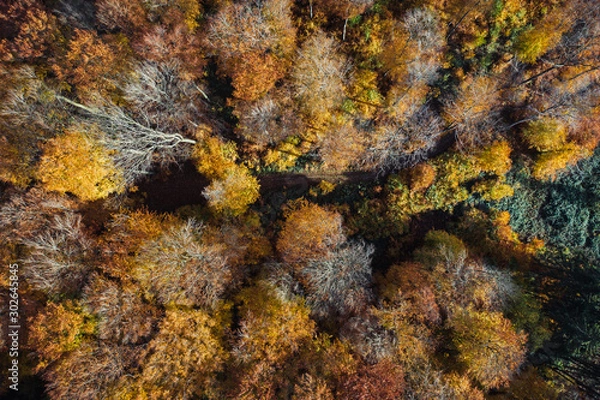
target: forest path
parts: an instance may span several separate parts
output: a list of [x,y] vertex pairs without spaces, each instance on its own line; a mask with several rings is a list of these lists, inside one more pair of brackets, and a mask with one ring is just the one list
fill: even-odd
[[[208,179],[197,172],[194,166],[187,162],[180,168],[163,175],[155,176],[148,180],[139,184],[139,191],[144,194],[144,204],[151,210],[161,212],[173,211],[182,206],[193,204],[204,204],[206,200],[202,194],[205,187],[210,183]],[[324,180],[337,184],[348,183],[373,182],[378,179],[378,174],[374,172],[352,172],[338,173],[316,172],[307,172],[305,173],[267,173],[258,175],[261,195],[293,188],[300,190],[307,190],[311,185],[315,185]]]
[[[188,161],[179,167],[168,172],[152,176],[147,180],[138,185],[139,191],[144,195],[143,203],[151,210],[161,212],[173,211],[182,206],[194,204],[205,204],[206,200],[202,194],[203,189],[211,183],[207,178],[198,173],[192,162]],[[307,190],[311,185],[315,185],[323,180],[337,184],[352,184],[364,182],[384,181],[389,173],[383,174],[371,171],[337,172],[309,171],[295,173],[281,172],[266,173],[257,175],[260,185],[261,196],[274,192],[295,188],[300,191]],[[427,158],[432,158],[442,153],[454,144],[454,134],[447,134],[441,138],[436,145],[427,153]]]
[[358,171],[354,172],[346,172],[342,173],[328,172],[282,173],[270,173],[258,175],[258,179],[261,186],[261,192],[265,193],[275,190],[280,190],[291,187],[296,186],[306,187],[317,184],[322,181],[326,181],[337,184],[343,184],[367,182],[372,182],[378,179],[378,173],[367,171]]

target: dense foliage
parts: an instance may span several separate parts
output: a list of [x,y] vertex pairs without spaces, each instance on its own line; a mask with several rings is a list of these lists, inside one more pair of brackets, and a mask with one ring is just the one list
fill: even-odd
[[[10,364],[8,332],[11,264],[19,264],[20,398],[77,399],[575,399],[600,397],[600,50],[600,4],[593,0],[17,0],[0,2],[0,256],[5,267],[0,275],[0,365],[5,372]],[[3,380],[0,395],[13,399],[15,394]]]

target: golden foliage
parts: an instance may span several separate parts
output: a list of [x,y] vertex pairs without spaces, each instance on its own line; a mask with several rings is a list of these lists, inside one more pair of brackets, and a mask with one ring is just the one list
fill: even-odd
[[232,388],[232,398],[252,399],[256,398],[267,399],[273,398],[279,386],[282,390],[286,385],[287,380],[285,374],[288,367],[294,368],[291,358],[305,347],[310,345],[315,332],[315,324],[309,317],[309,310],[301,301],[294,299],[286,299],[276,294],[274,287],[264,281],[260,281],[254,286],[242,290],[238,296],[240,307],[241,327],[232,351],[240,365],[236,370],[235,378],[239,385]]
[[85,338],[91,336],[95,331],[95,323],[92,317],[87,313],[83,309],[79,304],[70,300],[59,304],[53,303],[49,303],[40,313],[30,320],[29,340],[32,348],[35,348],[38,359],[35,369],[38,371],[46,369],[50,364],[59,360],[63,354],[74,350],[80,346]]
[[211,208],[218,213],[222,213],[227,215],[236,216],[243,214],[247,209],[249,205],[255,202],[259,197],[259,184],[257,179],[251,175],[248,169],[242,166],[236,165],[226,176],[224,179],[215,179],[209,186],[204,189],[203,194],[207,199]]
[[124,191],[124,184],[120,172],[116,168],[106,150],[93,139],[75,128],[71,128],[64,134],[48,141],[43,147],[44,153],[37,167],[36,176],[44,185],[47,189],[63,193],[70,192],[86,202],[104,198],[112,193]]
[[517,38],[514,45],[515,52],[518,59],[526,63],[533,64],[544,54],[558,44],[563,34],[569,27],[569,23],[565,23],[568,18],[564,15],[559,15],[560,11],[556,11],[548,14],[535,26],[522,32]]
[[250,172],[248,168],[242,165],[236,164],[238,157],[235,144],[231,142],[225,143],[214,137],[208,137],[199,145],[195,148],[194,155],[198,171],[213,181],[205,189],[203,193],[208,200],[211,207],[218,213],[235,216],[242,214],[247,210],[248,206],[256,201],[259,197],[259,182]]
[[510,185],[506,184],[504,179],[486,179],[476,183],[472,189],[474,193],[480,193],[482,198],[487,201],[496,201],[506,197],[510,197],[514,195],[514,189]]
[[507,384],[525,359],[527,337],[524,333],[516,333],[510,321],[497,312],[477,311],[471,308],[456,310],[449,324],[453,331],[453,343],[459,353],[458,358],[460,362],[464,363],[468,375],[487,389],[501,387]]
[[554,119],[543,119],[530,122],[523,131],[523,137],[530,148],[543,152],[559,150],[565,146],[567,138],[567,128],[561,121]]
[[591,152],[574,144],[568,143],[559,150],[545,152],[540,154],[535,161],[532,170],[532,176],[538,179],[553,179],[559,171],[587,156],[591,155]]
[[146,357],[142,363],[141,384],[144,395],[154,399],[173,399],[178,398],[185,399],[214,394],[216,374],[221,368],[226,356],[222,339],[222,328],[225,322],[223,319],[227,314],[212,316],[201,310],[169,309],[160,325],[158,334],[149,344]]
[[435,180],[436,176],[436,171],[430,164],[426,163],[420,163],[410,171],[410,189],[413,191],[421,191],[425,190],[431,186]]
[[476,160],[480,169],[485,172],[492,173],[499,176],[503,176],[510,170],[512,163],[510,156],[512,150],[508,142],[503,140],[501,141],[497,141],[477,152],[475,155]]
[[194,150],[193,156],[196,161],[196,165],[199,172],[211,180],[216,179],[223,179],[228,175],[228,171],[235,168],[238,156],[235,144],[231,142],[224,143],[215,137],[208,137],[198,144]]

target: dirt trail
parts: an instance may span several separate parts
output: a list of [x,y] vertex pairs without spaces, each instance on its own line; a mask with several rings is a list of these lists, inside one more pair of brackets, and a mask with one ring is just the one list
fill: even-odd
[[[205,199],[201,193],[210,182],[203,176],[197,172],[193,165],[186,163],[182,167],[162,176],[156,176],[139,184],[139,189],[144,195],[144,202],[150,210],[162,212],[171,211],[188,204],[205,204]],[[271,192],[295,188],[306,190],[312,185],[318,184],[322,179],[336,184],[345,183],[371,182],[377,179],[377,174],[372,172],[348,172],[341,173],[271,173],[258,176],[261,194],[264,195]]]
[[378,175],[374,172],[357,172],[335,173],[312,172],[308,173],[271,173],[258,176],[261,187],[261,192],[265,193],[297,186],[306,187],[316,184],[323,180],[337,184],[349,183],[372,182],[378,179]]

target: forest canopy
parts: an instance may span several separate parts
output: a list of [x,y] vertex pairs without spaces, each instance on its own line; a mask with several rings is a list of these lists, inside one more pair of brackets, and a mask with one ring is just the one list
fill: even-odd
[[0,3],[0,235],[0,368],[14,375],[0,384],[0,397],[10,399],[363,399],[600,399],[600,2],[587,0],[10,0]]

